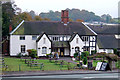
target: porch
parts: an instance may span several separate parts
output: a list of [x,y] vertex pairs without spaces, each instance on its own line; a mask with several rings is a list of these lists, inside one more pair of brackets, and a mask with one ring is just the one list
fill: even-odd
[[61,57],[70,56],[70,53],[69,42],[65,41],[58,41],[60,42],[56,41],[54,42],[52,42],[52,52],[56,52],[60,55],[58,56]]

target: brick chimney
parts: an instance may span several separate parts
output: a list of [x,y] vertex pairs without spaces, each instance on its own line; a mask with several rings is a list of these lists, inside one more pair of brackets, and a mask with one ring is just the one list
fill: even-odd
[[12,30],[12,26],[10,24],[9,28],[9,32],[13,31]]
[[62,10],[61,13],[61,22],[64,22],[62,23],[67,24],[69,21],[69,16],[68,18],[69,13],[68,15],[68,10]]

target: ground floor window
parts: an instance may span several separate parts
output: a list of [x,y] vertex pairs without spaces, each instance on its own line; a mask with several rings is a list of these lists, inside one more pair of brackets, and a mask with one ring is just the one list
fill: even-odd
[[42,54],[47,54],[47,47],[42,47]]
[[76,53],[80,51],[79,48],[80,47],[75,47],[75,51]]
[[89,49],[91,48],[87,47],[84,46],[83,50],[85,51],[89,51]]
[[21,53],[25,53],[26,48],[25,45],[21,45]]

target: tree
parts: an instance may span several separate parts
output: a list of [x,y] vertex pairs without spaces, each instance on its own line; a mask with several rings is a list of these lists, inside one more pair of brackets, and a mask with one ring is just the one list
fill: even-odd
[[84,20],[78,19],[75,21],[80,22],[84,22]]
[[39,16],[35,16],[34,19],[36,21],[42,21],[43,19]]
[[112,17],[108,14],[104,14],[100,17],[102,18],[104,22],[109,23],[111,21]]
[[70,17],[69,20],[71,23],[73,21]]
[[22,12],[24,13],[19,13],[19,14],[14,16],[12,24],[13,22],[14,26],[17,26],[22,20],[29,21],[33,21],[33,20],[29,13],[27,12]]
[[36,15],[34,11],[32,9],[29,13],[32,18],[33,20]]
[[48,18],[43,18],[44,21],[50,21],[50,19]]
[[12,20],[15,14],[15,10],[12,6],[15,4],[10,2],[6,2],[2,4],[2,35],[3,37],[9,34],[9,26],[12,25],[13,27]]

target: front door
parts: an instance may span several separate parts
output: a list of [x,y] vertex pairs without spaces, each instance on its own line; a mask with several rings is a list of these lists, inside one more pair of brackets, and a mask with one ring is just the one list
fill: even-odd
[[60,56],[63,57],[64,57],[64,48],[60,48]]

